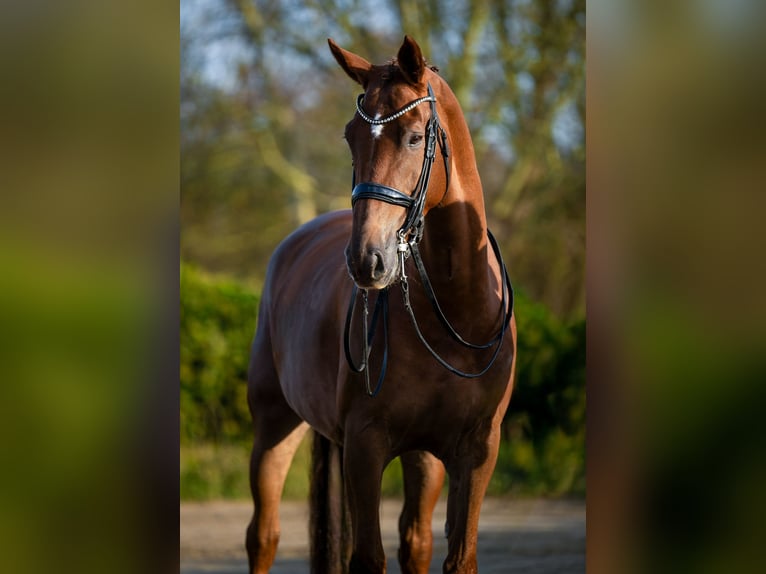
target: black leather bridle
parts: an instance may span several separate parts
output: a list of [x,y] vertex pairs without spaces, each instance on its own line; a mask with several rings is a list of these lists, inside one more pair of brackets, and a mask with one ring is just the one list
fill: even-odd
[[398,233],[401,245],[408,234],[419,242],[422,234],[424,208],[438,141],[445,164],[446,188],[449,188],[450,169],[449,150],[446,133],[441,126],[436,107],[436,98],[429,82],[428,84],[428,95],[414,100],[399,110],[383,118],[372,118],[365,113],[362,105],[365,94],[360,94],[356,101],[357,112],[360,117],[372,125],[382,125],[398,118],[424,102],[430,102],[431,115],[426,126],[426,136],[425,151],[421,173],[414,190],[410,195],[385,185],[373,182],[355,183],[355,171],[351,194],[352,208],[359,199],[373,199],[406,208],[407,216]]
[[[445,196],[450,184],[449,150],[446,131],[441,127],[436,107],[436,99],[431,86],[428,82],[428,95],[414,100],[397,111],[383,118],[371,118],[363,109],[364,94],[359,95],[356,102],[357,112],[361,118],[372,125],[381,125],[397,119],[423,102],[430,102],[431,115],[426,126],[426,143],[422,170],[412,195],[408,195],[394,188],[375,182],[365,182],[356,184],[354,171],[352,179],[352,208],[359,199],[374,199],[407,209],[407,215],[403,224],[397,232],[398,242],[397,249],[399,268],[399,276],[405,307],[420,341],[437,361],[450,372],[464,378],[476,378],[485,374],[494,363],[498,355],[513,312],[513,288],[495,238],[488,229],[488,238],[501,268],[503,278],[501,314],[502,322],[499,332],[488,342],[483,344],[473,344],[463,339],[454,329],[440,308],[419,252],[418,245],[423,236],[425,202],[438,142],[445,165],[446,183]],[[408,278],[405,269],[405,261],[411,254],[427,295],[438,318],[453,339],[465,347],[472,349],[488,349],[495,346],[493,354],[487,365],[478,372],[468,373],[455,368],[442,358],[427,342],[420,329],[410,302]],[[379,290],[371,323],[368,329],[368,290],[362,290],[363,304],[363,336],[364,358],[359,366],[352,360],[350,349],[350,326],[359,288],[354,284],[345,322],[344,337],[344,349],[347,362],[352,371],[365,374],[366,393],[373,398],[380,391],[387,370],[388,352],[388,287]],[[381,371],[374,391],[370,386],[368,360],[378,321],[381,314],[383,318],[384,348]]]

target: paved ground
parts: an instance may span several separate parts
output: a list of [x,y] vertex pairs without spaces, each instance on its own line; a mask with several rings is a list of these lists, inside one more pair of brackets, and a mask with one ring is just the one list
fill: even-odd
[[[479,533],[479,569],[482,574],[519,573],[552,574],[576,574],[585,572],[585,505],[583,501],[564,501],[488,499],[483,504]],[[247,561],[243,542],[245,529],[250,517],[251,507],[249,502],[213,502],[209,503],[183,503],[180,510],[180,546],[181,574],[247,574]],[[282,535],[276,561],[272,569],[273,574],[303,574],[308,573],[307,504],[299,502],[284,502],[281,508]],[[388,561],[388,573],[400,573],[396,557],[398,544],[397,521],[401,502],[387,499],[381,506],[381,520],[384,547]],[[446,542],[443,537],[446,501],[442,500],[437,506],[433,521],[434,539],[434,555],[430,572],[441,573],[441,565],[446,555]]]

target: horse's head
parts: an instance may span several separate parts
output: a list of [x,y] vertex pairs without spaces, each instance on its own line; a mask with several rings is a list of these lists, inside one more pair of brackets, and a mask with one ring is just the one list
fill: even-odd
[[[333,55],[345,72],[365,89],[358,103],[358,111],[345,127],[345,136],[352,153],[355,182],[363,182],[356,187],[352,200],[353,210],[353,229],[346,253],[348,270],[358,286],[365,289],[382,289],[397,280],[397,234],[407,219],[412,208],[406,204],[417,198],[428,140],[428,123],[435,109],[428,92],[428,86],[437,76],[427,67],[417,42],[406,36],[395,61],[381,66],[373,65],[363,58],[339,47],[332,40],[328,40]],[[422,190],[423,197],[422,214],[439,201],[444,191],[431,193],[426,186]]]

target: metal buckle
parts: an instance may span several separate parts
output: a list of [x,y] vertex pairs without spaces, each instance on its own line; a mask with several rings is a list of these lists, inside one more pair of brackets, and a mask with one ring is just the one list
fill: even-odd
[[405,262],[410,254],[410,246],[406,239],[406,232],[403,230],[399,230],[397,236],[398,234],[397,255],[398,253],[400,272],[400,279],[405,285],[407,281],[407,277],[405,267]]

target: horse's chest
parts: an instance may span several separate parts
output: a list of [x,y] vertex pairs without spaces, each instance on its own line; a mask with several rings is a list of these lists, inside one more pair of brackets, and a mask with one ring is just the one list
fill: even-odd
[[446,439],[452,431],[459,431],[474,426],[478,420],[492,419],[500,404],[503,394],[502,389],[492,389],[475,381],[460,380],[456,381],[442,379],[439,384],[427,389],[421,387],[412,389],[397,400],[389,408],[392,432],[417,436],[434,436],[434,429],[443,429],[441,435]]

